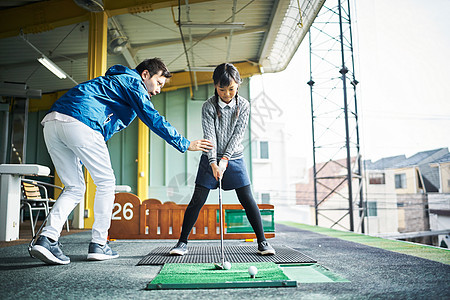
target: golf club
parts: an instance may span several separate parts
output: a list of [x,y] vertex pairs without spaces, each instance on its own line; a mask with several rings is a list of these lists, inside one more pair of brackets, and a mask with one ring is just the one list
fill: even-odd
[[28,252],[31,257],[34,258],[34,257],[31,253],[31,249],[32,249],[37,239],[37,238],[41,232],[44,226],[47,223],[48,219],[49,215],[50,217],[50,212],[49,212],[42,223],[40,227],[33,237],[32,238],[28,246]]
[[[32,238],[28,246],[28,252],[31,257],[34,258],[34,257],[31,253],[31,249],[32,249],[36,241],[44,226],[47,222],[50,215],[50,211],[51,211],[53,207],[51,207],[47,215],[42,223],[40,227],[36,232]],[[63,193],[65,189],[64,187],[63,189],[56,199],[57,200]]]
[[224,269],[224,253],[223,234],[223,219],[222,200],[222,185],[221,178],[219,178],[219,217],[220,227],[221,247],[221,264],[217,263],[214,264],[217,270],[218,269]]

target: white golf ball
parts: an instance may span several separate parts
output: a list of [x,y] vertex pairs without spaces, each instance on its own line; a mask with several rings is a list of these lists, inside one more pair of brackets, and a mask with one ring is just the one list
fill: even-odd
[[224,269],[227,270],[231,269],[231,263],[227,261],[225,261],[223,265]]
[[250,266],[248,269],[248,271],[250,275],[252,278],[256,276],[255,275],[258,273],[258,269],[254,266]]

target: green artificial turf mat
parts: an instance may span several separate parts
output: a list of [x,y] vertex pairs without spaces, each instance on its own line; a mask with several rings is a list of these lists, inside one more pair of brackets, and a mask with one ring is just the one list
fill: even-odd
[[[158,275],[147,285],[147,289],[184,289],[207,288],[267,287],[296,286],[296,282],[289,279],[278,265],[272,262],[260,262],[258,263],[234,263],[230,270],[217,270],[214,265],[209,263],[189,264],[165,264]],[[255,278],[251,278],[248,272],[249,266],[255,266],[259,270]]]
[[404,254],[418,257],[446,264],[450,264],[450,250],[442,248],[396,240],[393,240],[370,236],[358,233],[342,231],[333,229],[291,222],[279,222],[279,223],[305,230],[311,231],[344,240],[382,249]]
[[287,265],[280,265],[283,271],[291,280],[295,280],[299,283],[314,283],[337,282],[351,282],[346,279],[318,264],[289,264]]

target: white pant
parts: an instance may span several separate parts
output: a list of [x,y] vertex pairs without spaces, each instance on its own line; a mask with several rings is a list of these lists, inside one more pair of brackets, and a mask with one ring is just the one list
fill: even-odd
[[82,164],[88,170],[97,188],[94,203],[94,221],[92,229],[92,243],[106,244],[108,232],[111,222],[111,218],[114,200],[115,179],[110,160],[109,152],[102,135],[80,122],[63,122],[55,120],[44,123],[44,137],[47,148],[56,170],[65,187],[64,191],[52,208],[47,224],[41,234],[54,240],[58,240],[66,219],[79,202],[84,200],[85,189],[85,183],[82,168]]

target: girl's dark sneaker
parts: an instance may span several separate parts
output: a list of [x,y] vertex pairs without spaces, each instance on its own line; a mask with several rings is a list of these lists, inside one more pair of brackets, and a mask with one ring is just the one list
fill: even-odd
[[257,253],[261,254],[262,255],[273,255],[275,254],[275,250],[269,244],[266,240],[265,240],[258,243],[258,249]]
[[188,253],[187,244],[183,242],[178,242],[171,250],[169,253],[171,254],[169,255],[177,255],[182,256]]

